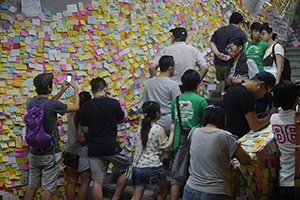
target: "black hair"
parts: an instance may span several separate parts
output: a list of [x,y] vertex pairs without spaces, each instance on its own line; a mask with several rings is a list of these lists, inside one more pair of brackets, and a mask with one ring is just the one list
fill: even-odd
[[284,110],[292,109],[295,104],[297,96],[298,96],[298,87],[292,82],[287,80],[283,80],[278,84],[274,86],[273,90],[273,94],[275,99],[282,108]]
[[236,12],[232,13],[232,14],[229,21],[230,24],[238,24],[242,22],[243,22],[243,17],[240,13]]
[[207,106],[202,117],[202,122],[203,126],[206,126],[208,124],[212,124],[216,126],[216,127],[220,129],[224,129],[226,124],[226,112],[222,105],[220,104],[214,104],[216,105],[211,105]]
[[50,83],[46,86],[42,88],[37,88],[37,86],[35,90],[38,95],[47,95],[48,93],[48,86],[52,87],[53,85],[53,80],[50,81],[52,82],[48,82]]
[[200,83],[200,76],[198,72],[192,69],[190,69],[186,71],[185,72],[181,78],[182,84],[185,91],[194,91],[196,88]]
[[227,39],[225,45],[227,46],[229,44],[234,44],[239,47],[240,46],[244,47],[243,46],[244,42],[242,38],[241,37],[233,36],[235,37],[231,37]]
[[101,91],[106,87],[106,83],[104,79],[103,78],[97,77],[98,78],[94,78],[90,81],[91,89],[93,92],[97,92]]
[[144,150],[147,147],[148,137],[149,132],[151,128],[151,121],[155,119],[157,116],[157,112],[161,113],[160,112],[160,107],[159,103],[152,101],[148,101],[143,104],[142,109],[145,116],[141,124],[141,139],[143,147]]
[[159,61],[159,65],[161,73],[162,72],[166,72],[168,69],[168,68],[172,66],[173,68],[175,63],[174,61],[174,57],[170,55],[165,55],[161,57]]
[[262,27],[262,24],[259,22],[255,22],[253,23],[252,23],[250,27],[250,31],[255,30],[261,31]]
[[274,33],[271,27],[270,28],[268,23],[263,23],[261,30],[261,31],[265,30],[268,34],[273,33],[272,39],[275,40],[277,36],[278,35]]
[[82,91],[79,95],[80,102],[80,106],[79,110],[75,113],[74,120],[75,125],[77,128],[78,130],[78,126],[80,121],[80,112],[83,105],[85,103],[91,100],[91,94],[88,92]]
[[175,41],[177,42],[186,41],[187,37],[185,36],[181,36],[178,38],[175,37]]

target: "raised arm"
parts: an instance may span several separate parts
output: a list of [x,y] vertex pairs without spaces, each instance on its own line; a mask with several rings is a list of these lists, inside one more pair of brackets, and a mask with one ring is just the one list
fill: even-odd
[[74,80],[71,80],[73,81],[69,84],[74,88],[74,97],[73,104],[68,104],[67,111],[65,112],[74,112],[79,110],[80,98],[79,100],[78,88]]
[[62,81],[64,82],[61,84],[61,90],[51,99],[54,100],[59,100],[59,99],[64,92],[70,87],[69,83],[68,85],[66,81]]

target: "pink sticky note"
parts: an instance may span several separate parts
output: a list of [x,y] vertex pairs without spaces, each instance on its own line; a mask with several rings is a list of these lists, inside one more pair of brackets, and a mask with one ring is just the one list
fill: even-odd
[[27,35],[27,34],[26,30],[21,30],[21,35],[26,37]]
[[40,12],[39,11],[38,16],[41,20],[44,16],[44,14]]
[[19,105],[23,104],[22,99],[20,98],[16,98],[15,100],[17,105]]
[[31,42],[29,45],[30,48],[35,48],[35,46],[34,42]]
[[29,164],[28,163],[24,163],[24,170],[29,170]]
[[94,69],[96,70],[93,70],[93,74],[94,76],[98,75],[98,70]]
[[300,45],[300,42],[297,40],[296,40],[293,42],[291,43],[296,47]]
[[35,58],[31,57],[29,59],[30,64],[31,63],[35,63]]
[[16,187],[15,181],[11,181],[11,187]]
[[59,82],[63,80],[65,78],[61,75],[58,75],[56,78],[57,81]]
[[7,43],[10,47],[11,46],[14,44],[14,41],[10,39],[9,39]]
[[115,63],[118,67],[121,63],[120,62],[120,60],[117,60],[116,62],[115,60]]
[[292,33],[296,32],[290,27],[288,27],[288,30]]
[[2,126],[0,126],[0,132],[2,132],[4,130]]
[[61,69],[63,70],[67,70],[67,68],[66,64],[61,64]]
[[119,137],[119,142],[124,142],[124,139],[121,137]]
[[18,21],[22,21],[23,19],[23,18],[22,14],[19,14],[15,17],[17,17]]

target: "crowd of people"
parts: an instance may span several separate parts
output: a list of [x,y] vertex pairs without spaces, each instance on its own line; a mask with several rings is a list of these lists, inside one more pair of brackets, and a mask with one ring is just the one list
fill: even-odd
[[[132,200],[142,199],[146,184],[156,185],[157,199],[167,199],[168,187],[164,167],[172,167],[172,160],[178,155],[178,151],[185,143],[190,142],[190,157],[189,176],[186,181],[171,179],[170,200],[178,200],[182,194],[184,200],[231,199],[229,163],[232,158],[237,158],[241,164],[250,165],[253,161],[240,145],[239,139],[251,130],[258,131],[268,126],[270,122],[281,153],[280,160],[281,169],[279,176],[279,195],[281,199],[293,199],[293,183],[295,129],[286,127],[294,126],[293,121],[298,100],[298,88],[293,82],[281,80],[284,51],[280,44],[275,42],[275,35],[267,23],[254,22],[251,26],[250,41],[240,27],[243,21],[242,15],[234,12],[230,18],[230,25],[221,28],[215,32],[209,44],[215,56],[215,69],[222,91],[223,99],[221,104],[209,105],[205,99],[198,95],[199,85],[208,70],[207,63],[198,49],[186,44],[187,32],[184,28],[178,27],[172,30],[172,45],[161,50],[150,64],[149,69],[151,78],[146,81],[141,101],[142,116],[140,125],[136,132],[132,141],[132,146],[135,150],[133,161],[116,140],[117,132],[117,124],[123,121],[124,115],[119,102],[111,95],[103,78],[93,78],[90,82],[92,98],[90,92],[79,92],[74,80],[62,83],[61,91],[44,107],[45,119],[43,124],[45,131],[56,140],[45,149],[31,148],[29,156],[30,171],[28,188],[24,200],[32,200],[42,177],[43,200],[52,199],[55,189],[62,155],[58,140],[59,136],[56,124],[58,114],[69,113],[67,153],[80,156],[77,169],[68,166],[68,182],[66,193],[68,200],[74,200],[78,177],[81,181],[77,196],[78,200],[86,199],[91,179],[93,180],[92,193],[93,199],[103,199],[103,186],[109,164],[112,163],[118,178],[113,200],[120,199],[127,183],[125,173],[128,166],[133,165],[132,181],[134,188]],[[27,110],[33,107],[35,102],[41,102],[51,94],[54,75],[50,73],[44,73],[35,77],[34,82],[38,96],[26,101]],[[57,101],[70,85],[74,90],[74,101],[68,105]],[[270,104],[267,115],[262,117],[258,114],[265,111]],[[278,106],[284,110],[278,114]],[[194,70],[197,65],[200,71]],[[194,134],[189,135],[192,129]],[[156,75],[159,67],[160,73]],[[269,94],[273,89],[273,95]]]

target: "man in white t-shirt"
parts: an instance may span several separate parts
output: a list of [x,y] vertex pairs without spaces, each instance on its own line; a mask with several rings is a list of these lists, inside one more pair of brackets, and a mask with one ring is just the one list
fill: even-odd
[[203,56],[200,51],[196,48],[187,44],[186,45],[187,33],[186,28],[178,27],[169,31],[173,33],[172,41],[172,45],[168,47],[163,48],[151,62],[150,60],[149,70],[151,77],[156,76],[156,70],[158,66],[159,59],[164,55],[172,55],[174,58],[176,64],[176,68],[174,74],[171,79],[177,82],[180,87],[181,92],[185,92],[182,86],[181,78],[185,71],[189,69],[195,69],[196,66],[198,66],[200,70],[199,73],[201,82],[205,76],[208,70],[207,64]]
[[170,131],[170,127],[172,123],[171,114],[171,100],[181,94],[178,84],[174,81],[169,78],[173,76],[175,69],[175,64],[173,56],[169,55],[165,55],[160,58],[159,63],[160,71],[161,71],[159,75],[152,78],[146,81],[144,91],[142,97],[142,103],[149,101],[155,101],[159,103],[161,107],[161,118],[157,122],[158,125],[162,126],[167,134],[167,136]]
[[296,85],[290,81],[285,80],[274,86],[273,92],[274,97],[282,108],[284,110],[276,114],[272,114],[270,121],[280,153],[280,160],[279,183],[279,192],[278,196],[279,200],[286,199],[291,200],[295,200],[294,193],[294,185],[295,163],[295,138],[296,134],[295,127],[295,120],[296,106],[298,103],[298,89]]
[[[276,66],[277,62],[276,64],[273,54],[273,45],[274,47],[274,53],[276,58],[278,54],[279,55],[282,57],[283,60],[284,54],[284,50],[282,46],[278,43],[275,43],[269,47],[266,51],[263,58],[264,62],[263,63],[264,71],[267,71],[271,73],[276,77],[277,77],[277,71],[278,67]],[[269,58],[271,62],[268,63],[267,60],[269,60]],[[280,81],[276,82],[277,83]],[[277,78],[276,79],[277,81]]]

